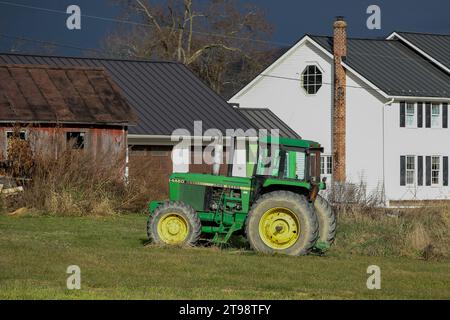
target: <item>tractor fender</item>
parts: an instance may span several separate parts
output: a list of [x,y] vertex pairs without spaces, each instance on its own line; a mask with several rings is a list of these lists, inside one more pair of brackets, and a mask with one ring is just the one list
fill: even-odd
[[165,202],[162,201],[153,201],[149,203],[149,210],[150,214],[153,214],[156,209],[162,204]]

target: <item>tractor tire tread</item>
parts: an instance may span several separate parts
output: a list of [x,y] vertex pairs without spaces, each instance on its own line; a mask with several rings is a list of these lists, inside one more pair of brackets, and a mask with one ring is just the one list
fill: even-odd
[[273,192],[267,193],[259,197],[255,203],[252,206],[245,223],[245,233],[248,240],[252,249],[253,250],[258,251],[258,249],[250,238],[250,219],[254,213],[259,204],[267,200],[272,199],[285,199],[289,201],[296,201],[306,208],[309,208],[305,211],[307,218],[311,225],[311,231],[308,236],[306,243],[302,251],[299,255],[305,255],[311,252],[319,236],[319,223],[316,215],[311,205],[308,201],[305,196],[301,195],[288,191],[275,191]]
[[337,217],[328,201],[321,196],[319,194],[315,200],[314,207],[317,215],[319,219],[319,240],[324,242],[331,246],[334,242],[336,237],[337,227]]
[[148,238],[152,243],[159,244],[164,244],[159,238],[155,226],[158,222],[161,215],[172,210],[174,210],[183,213],[187,220],[189,224],[190,228],[190,233],[188,236],[188,238],[182,246],[195,246],[199,239],[201,234],[201,222],[196,211],[192,207],[181,201],[166,201],[156,208],[154,212],[149,217],[147,223],[147,234]]

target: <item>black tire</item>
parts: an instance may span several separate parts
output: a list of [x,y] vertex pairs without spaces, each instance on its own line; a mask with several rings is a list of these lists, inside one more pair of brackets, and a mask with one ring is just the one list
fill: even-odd
[[178,246],[195,246],[200,237],[201,231],[201,222],[195,210],[191,206],[179,201],[174,202],[165,202],[158,207],[148,219],[147,228],[147,232],[148,238],[152,243],[160,245],[175,245],[172,243],[166,242],[161,236],[158,231],[158,225],[163,217],[164,218],[171,214],[182,217],[187,224],[188,227],[187,234],[183,242],[174,244]]
[[321,248],[326,250],[328,248],[334,243],[336,237],[337,223],[337,218],[330,205],[322,196],[318,195],[314,203],[315,212],[318,218],[319,224],[319,238],[316,245],[319,249]]
[[[318,237],[318,231],[319,227],[317,218],[312,207],[304,196],[287,191],[275,191],[261,196],[252,207],[246,221],[246,235],[252,249],[258,252],[269,254],[277,253],[294,256],[305,255],[311,251]],[[287,248],[280,249],[276,249],[267,245],[260,234],[259,227],[260,222],[265,213],[269,210],[276,207],[285,208],[294,214],[299,222],[300,230],[297,240]]]

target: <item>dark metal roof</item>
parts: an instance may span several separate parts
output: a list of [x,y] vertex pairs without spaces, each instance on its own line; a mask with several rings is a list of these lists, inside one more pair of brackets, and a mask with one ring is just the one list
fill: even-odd
[[[344,62],[372,83],[386,94],[392,96],[410,96],[450,98],[450,76],[405,45],[396,40],[356,39],[349,38],[348,41],[348,53]],[[311,36],[311,38],[332,54],[333,41],[333,37],[315,36]]]
[[117,87],[103,69],[80,67],[56,67],[32,65],[0,65],[0,122],[66,123],[114,125],[128,125],[134,121],[133,111]]
[[450,69],[450,35],[427,34],[423,33],[397,32],[397,34],[418,48]]
[[252,123],[254,129],[258,130],[263,129],[270,130],[274,130],[278,129],[281,137],[284,137],[298,139],[302,138],[291,128],[284,122],[274,114],[271,110],[264,108],[236,108],[240,113]]
[[246,130],[250,128],[250,124],[224,100],[198,78],[185,66],[179,63],[154,61],[64,57],[12,54],[0,54],[0,64],[29,64],[71,66],[86,66],[106,69],[122,91],[127,100],[134,110],[138,118],[137,126],[129,127],[129,134],[158,135],[170,135],[175,129],[186,129],[193,133],[194,121],[202,121],[203,130],[215,128],[223,132],[227,129],[242,129]]

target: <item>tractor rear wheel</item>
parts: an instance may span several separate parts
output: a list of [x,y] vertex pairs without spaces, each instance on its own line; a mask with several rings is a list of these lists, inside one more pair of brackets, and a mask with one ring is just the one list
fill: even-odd
[[334,243],[336,235],[337,224],[337,220],[336,216],[327,200],[322,197],[318,195],[314,203],[314,209],[319,221],[319,238],[316,244],[316,248],[321,251],[325,251]]
[[156,244],[164,245],[183,246],[194,246],[199,239],[201,231],[201,222],[195,210],[190,206],[182,202],[177,201],[175,202],[165,202],[157,208],[149,218],[147,226],[147,232],[149,240]]
[[249,213],[246,223],[246,232],[247,238],[252,248],[256,251],[269,254],[274,253],[278,253],[295,256],[308,254],[313,247],[317,239],[319,226],[318,221],[313,209],[304,196],[287,191],[276,191],[264,195],[257,200]]

